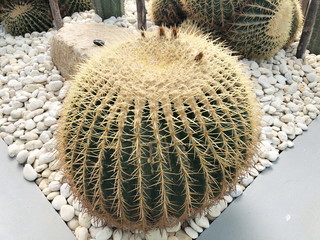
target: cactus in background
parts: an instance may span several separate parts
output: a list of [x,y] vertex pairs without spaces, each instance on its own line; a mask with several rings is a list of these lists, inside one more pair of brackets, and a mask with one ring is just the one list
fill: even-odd
[[[6,0],[0,4],[0,19],[2,19],[2,23],[8,32],[13,35],[22,35],[26,33],[30,33],[36,31],[41,32],[46,31],[53,26],[52,21],[53,21],[51,13],[50,8],[49,2],[45,0],[14,0],[10,1]],[[59,0],[59,5],[62,18],[73,13],[92,9],[92,5],[90,0]]]
[[48,30],[52,25],[52,19],[50,9],[47,1],[43,0],[26,0],[24,1],[7,1],[2,4],[1,7],[0,13],[3,25],[8,32],[13,35],[22,35],[26,33],[30,33],[36,31],[40,32]]
[[290,37],[290,32],[292,28],[294,11],[294,5],[292,1],[284,0],[267,0],[263,1],[259,0],[254,0],[244,6],[233,22],[229,23],[227,28],[222,30],[222,38],[235,50],[247,58],[267,58],[273,56],[282,48],[286,45]]
[[93,8],[91,1],[92,0],[58,0],[61,14],[62,17],[69,16],[70,16],[75,12],[82,12],[86,10],[89,10]]
[[183,22],[186,18],[186,13],[182,10],[182,6],[181,5],[180,0],[153,0],[151,4],[151,17],[153,22],[158,25],[174,26],[179,24]]
[[94,0],[92,1],[97,14],[104,19],[106,19],[112,16],[119,17],[119,16],[123,16],[125,13],[124,4],[124,0]]
[[202,211],[224,196],[234,185],[243,172],[252,164],[251,158],[256,151],[258,136],[258,118],[257,103],[252,90],[251,82],[244,74],[243,66],[225,49],[218,44],[210,41],[194,28],[185,28],[178,33],[176,27],[169,32],[160,27],[159,34],[143,32],[140,39],[127,39],[110,46],[102,48],[100,52],[81,66],[66,97],[59,122],[57,139],[59,156],[65,173],[73,192],[90,214],[104,220],[107,224],[124,229],[139,229],[144,231],[157,227],[163,228],[185,220]]
[[290,32],[290,37],[287,43],[287,45],[288,45],[297,40],[298,36],[302,29],[303,25],[304,17],[302,11],[301,5],[299,0],[292,0],[294,5],[293,18],[291,27]]
[[[192,20],[202,26],[205,32],[213,31],[215,36],[218,32],[220,39],[229,44],[232,49],[247,58],[266,58],[272,56],[287,44],[293,41],[301,28],[302,24],[301,6],[298,0],[181,0],[182,9],[186,14],[188,19]],[[165,0],[161,1],[165,4]]]

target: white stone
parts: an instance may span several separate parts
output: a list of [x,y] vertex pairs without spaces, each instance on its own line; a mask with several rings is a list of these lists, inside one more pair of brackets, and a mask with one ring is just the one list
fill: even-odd
[[49,116],[46,118],[45,118],[44,122],[45,126],[48,126],[49,127],[56,123],[56,118]]
[[31,141],[30,141],[25,144],[25,148],[28,150],[40,149],[43,145],[43,144],[41,140],[33,140]]
[[154,229],[149,231],[145,234],[146,240],[156,240],[154,239],[161,240],[167,240],[167,232],[163,230],[158,229]]
[[184,229],[188,236],[189,236],[194,239],[198,238],[199,235],[198,232],[197,232],[190,227],[187,227]]
[[113,232],[111,228],[107,226],[105,227],[98,232],[97,232],[96,236],[96,240],[107,240],[111,237]]
[[31,111],[38,109],[42,107],[43,107],[44,103],[42,100],[34,98],[30,98],[32,99],[29,99],[29,104],[27,105],[27,109]]
[[49,185],[49,189],[52,191],[58,191],[60,189],[61,185],[61,183],[57,181],[52,181]]
[[317,107],[312,104],[307,104],[306,107],[307,110],[311,112],[317,112],[318,111]]
[[79,222],[80,226],[82,226],[88,228],[91,226],[91,215],[87,214],[89,213],[83,212],[85,213],[81,212],[80,211],[79,218]]
[[14,157],[19,153],[23,146],[19,144],[15,143],[14,143],[8,146],[8,154],[10,157]]
[[306,76],[306,77],[309,82],[313,82],[317,80],[317,74],[313,72],[312,73],[308,73]]
[[308,130],[308,126],[306,124],[299,122],[297,123],[297,127],[301,128],[304,132],[305,131]]
[[121,229],[115,229],[113,232],[113,240],[121,240],[122,238],[122,236],[123,234]]
[[25,164],[24,168],[23,169],[23,175],[26,180],[30,181],[34,181],[37,177],[37,173],[30,164]]
[[235,198],[236,197],[240,196],[243,192],[243,191],[240,185],[238,184],[236,184],[235,189],[233,189],[230,193],[231,196]]
[[246,187],[252,183],[254,179],[251,175],[248,175],[242,179],[241,182],[245,187]]
[[78,240],[88,240],[89,234],[88,229],[84,227],[78,226],[75,230],[75,235],[77,239]]
[[66,198],[67,198],[71,195],[71,191],[70,187],[68,183],[63,183],[60,188],[60,194]]
[[267,154],[267,159],[272,162],[277,160],[279,156],[279,152],[275,150],[273,151],[269,151]]
[[63,82],[61,81],[52,81],[46,86],[48,87],[46,87],[48,91],[52,91],[53,92],[57,91],[61,89],[63,85]]
[[313,70],[311,66],[309,65],[303,65],[302,68],[303,71],[307,73],[314,71]]
[[50,202],[52,200],[59,195],[59,192],[50,192],[47,196],[47,198]]
[[17,155],[16,158],[16,160],[19,162],[17,163],[24,164],[26,162],[29,155],[29,151],[25,150],[20,151]]
[[214,205],[208,209],[208,217],[209,215],[212,219],[218,217],[221,213],[220,205],[219,204],[215,204],[217,205]]
[[191,228],[197,232],[199,233],[203,232],[203,231],[202,227],[198,226],[195,222],[194,219],[189,219],[188,222]]
[[166,230],[168,233],[172,232],[176,232],[180,230],[181,228],[181,223],[180,222],[175,225],[171,227],[167,227]]
[[69,220],[67,224],[70,229],[74,231],[79,225],[78,219],[74,218],[70,220],[70,222]]
[[61,218],[65,221],[69,221],[74,217],[75,213],[74,208],[72,206],[68,205],[63,205],[60,210],[60,214]]
[[209,228],[210,224],[208,218],[206,218],[206,217],[202,215],[203,216],[196,216],[195,221],[195,223],[199,226],[203,228]]
[[67,203],[66,198],[64,196],[60,195],[59,195],[55,197],[52,202],[52,206],[57,210],[60,210],[62,206],[66,205]]
[[39,160],[39,164],[42,164],[49,163],[55,159],[55,155],[51,152],[47,152],[45,153],[40,155]]
[[36,127],[36,123],[31,119],[28,119],[25,123],[25,129],[27,130],[31,130],[35,128]]

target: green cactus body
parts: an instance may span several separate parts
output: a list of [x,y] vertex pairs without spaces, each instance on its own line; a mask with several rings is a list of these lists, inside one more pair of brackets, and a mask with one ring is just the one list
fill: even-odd
[[186,13],[182,10],[182,6],[181,5],[180,0],[153,0],[151,4],[151,17],[154,23],[158,25],[174,26],[179,24],[183,22],[186,18]]
[[249,58],[266,58],[272,56],[287,44],[293,41],[301,28],[303,19],[302,16],[300,4],[298,0],[181,0],[182,10],[186,12],[187,18],[194,21],[203,28],[205,32],[214,32],[213,36],[219,35],[220,39],[228,43],[231,48],[243,56]]
[[5,2],[2,6],[1,13],[2,23],[8,32],[13,35],[21,35],[32,32],[36,31],[40,32],[48,30],[52,25],[52,19],[49,6],[47,2],[43,0],[36,0],[38,1],[30,0],[24,1],[11,1]]
[[141,38],[126,39],[104,48],[81,67],[76,75],[65,101],[59,122],[57,140],[59,144],[58,149],[65,173],[74,193],[80,200],[89,213],[103,220],[108,224],[124,229],[145,231],[156,227],[163,228],[185,220],[202,211],[223,197],[234,185],[243,172],[252,164],[251,158],[256,150],[258,133],[258,116],[257,105],[249,79],[243,74],[243,68],[228,51],[194,30],[185,29],[178,32],[175,28],[169,32],[160,27],[160,36],[147,32],[143,33]]
[[81,12],[92,9],[93,7],[91,1],[92,0],[59,0],[59,5],[62,18],[63,17],[67,16],[71,16],[74,12]]
[[265,58],[270,57],[277,53],[287,42],[290,36],[290,32],[292,24],[294,9],[292,2],[287,0],[255,0],[248,4],[244,7],[233,23],[230,23],[228,28],[224,33],[223,37],[232,47],[235,50],[247,58]]
[[183,10],[187,13],[187,17],[211,29],[218,29],[224,26],[226,22],[232,20],[235,16],[237,12],[244,3],[246,1],[240,0],[181,0],[182,2]]

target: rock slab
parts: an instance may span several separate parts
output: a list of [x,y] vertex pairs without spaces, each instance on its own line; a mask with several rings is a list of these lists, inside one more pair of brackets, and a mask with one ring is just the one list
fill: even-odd
[[81,24],[66,25],[58,31],[56,35],[52,37],[50,42],[51,48],[51,55],[54,63],[64,78],[69,79],[76,71],[78,65],[99,51],[100,47],[94,44],[92,40],[103,40],[106,47],[109,44],[114,43],[120,40],[134,35],[138,36],[138,32],[132,29],[122,28],[94,23],[85,23]]

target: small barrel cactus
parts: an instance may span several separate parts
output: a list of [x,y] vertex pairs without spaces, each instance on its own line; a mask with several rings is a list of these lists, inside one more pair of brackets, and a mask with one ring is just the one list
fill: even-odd
[[235,184],[240,176],[252,163],[251,159],[256,150],[259,130],[257,104],[250,81],[244,74],[243,67],[231,53],[220,45],[209,41],[207,36],[202,35],[193,28],[185,28],[179,31],[175,28],[170,32],[161,27],[158,34],[143,32],[141,38],[130,38],[109,46],[102,47],[100,52],[81,66],[73,81],[61,112],[57,137],[59,155],[65,173],[75,196],[79,198],[89,213],[101,219],[106,223],[123,229],[147,231],[152,228],[164,228],[185,220],[202,211],[223,197]]
[[67,16],[71,16],[74,12],[82,12],[86,10],[89,10],[93,8],[91,1],[92,0],[60,0],[58,1],[59,5],[62,18],[63,17]]
[[171,26],[177,25],[183,22],[186,18],[186,13],[182,10],[182,6],[181,5],[180,0],[153,0],[151,4],[151,17],[154,23],[158,25],[162,25]]
[[23,1],[5,1],[1,6],[0,12],[3,25],[8,32],[13,35],[22,35],[26,33],[30,33],[36,31],[40,32],[48,30],[52,25],[52,19],[50,9],[47,1],[43,0],[27,0]]

